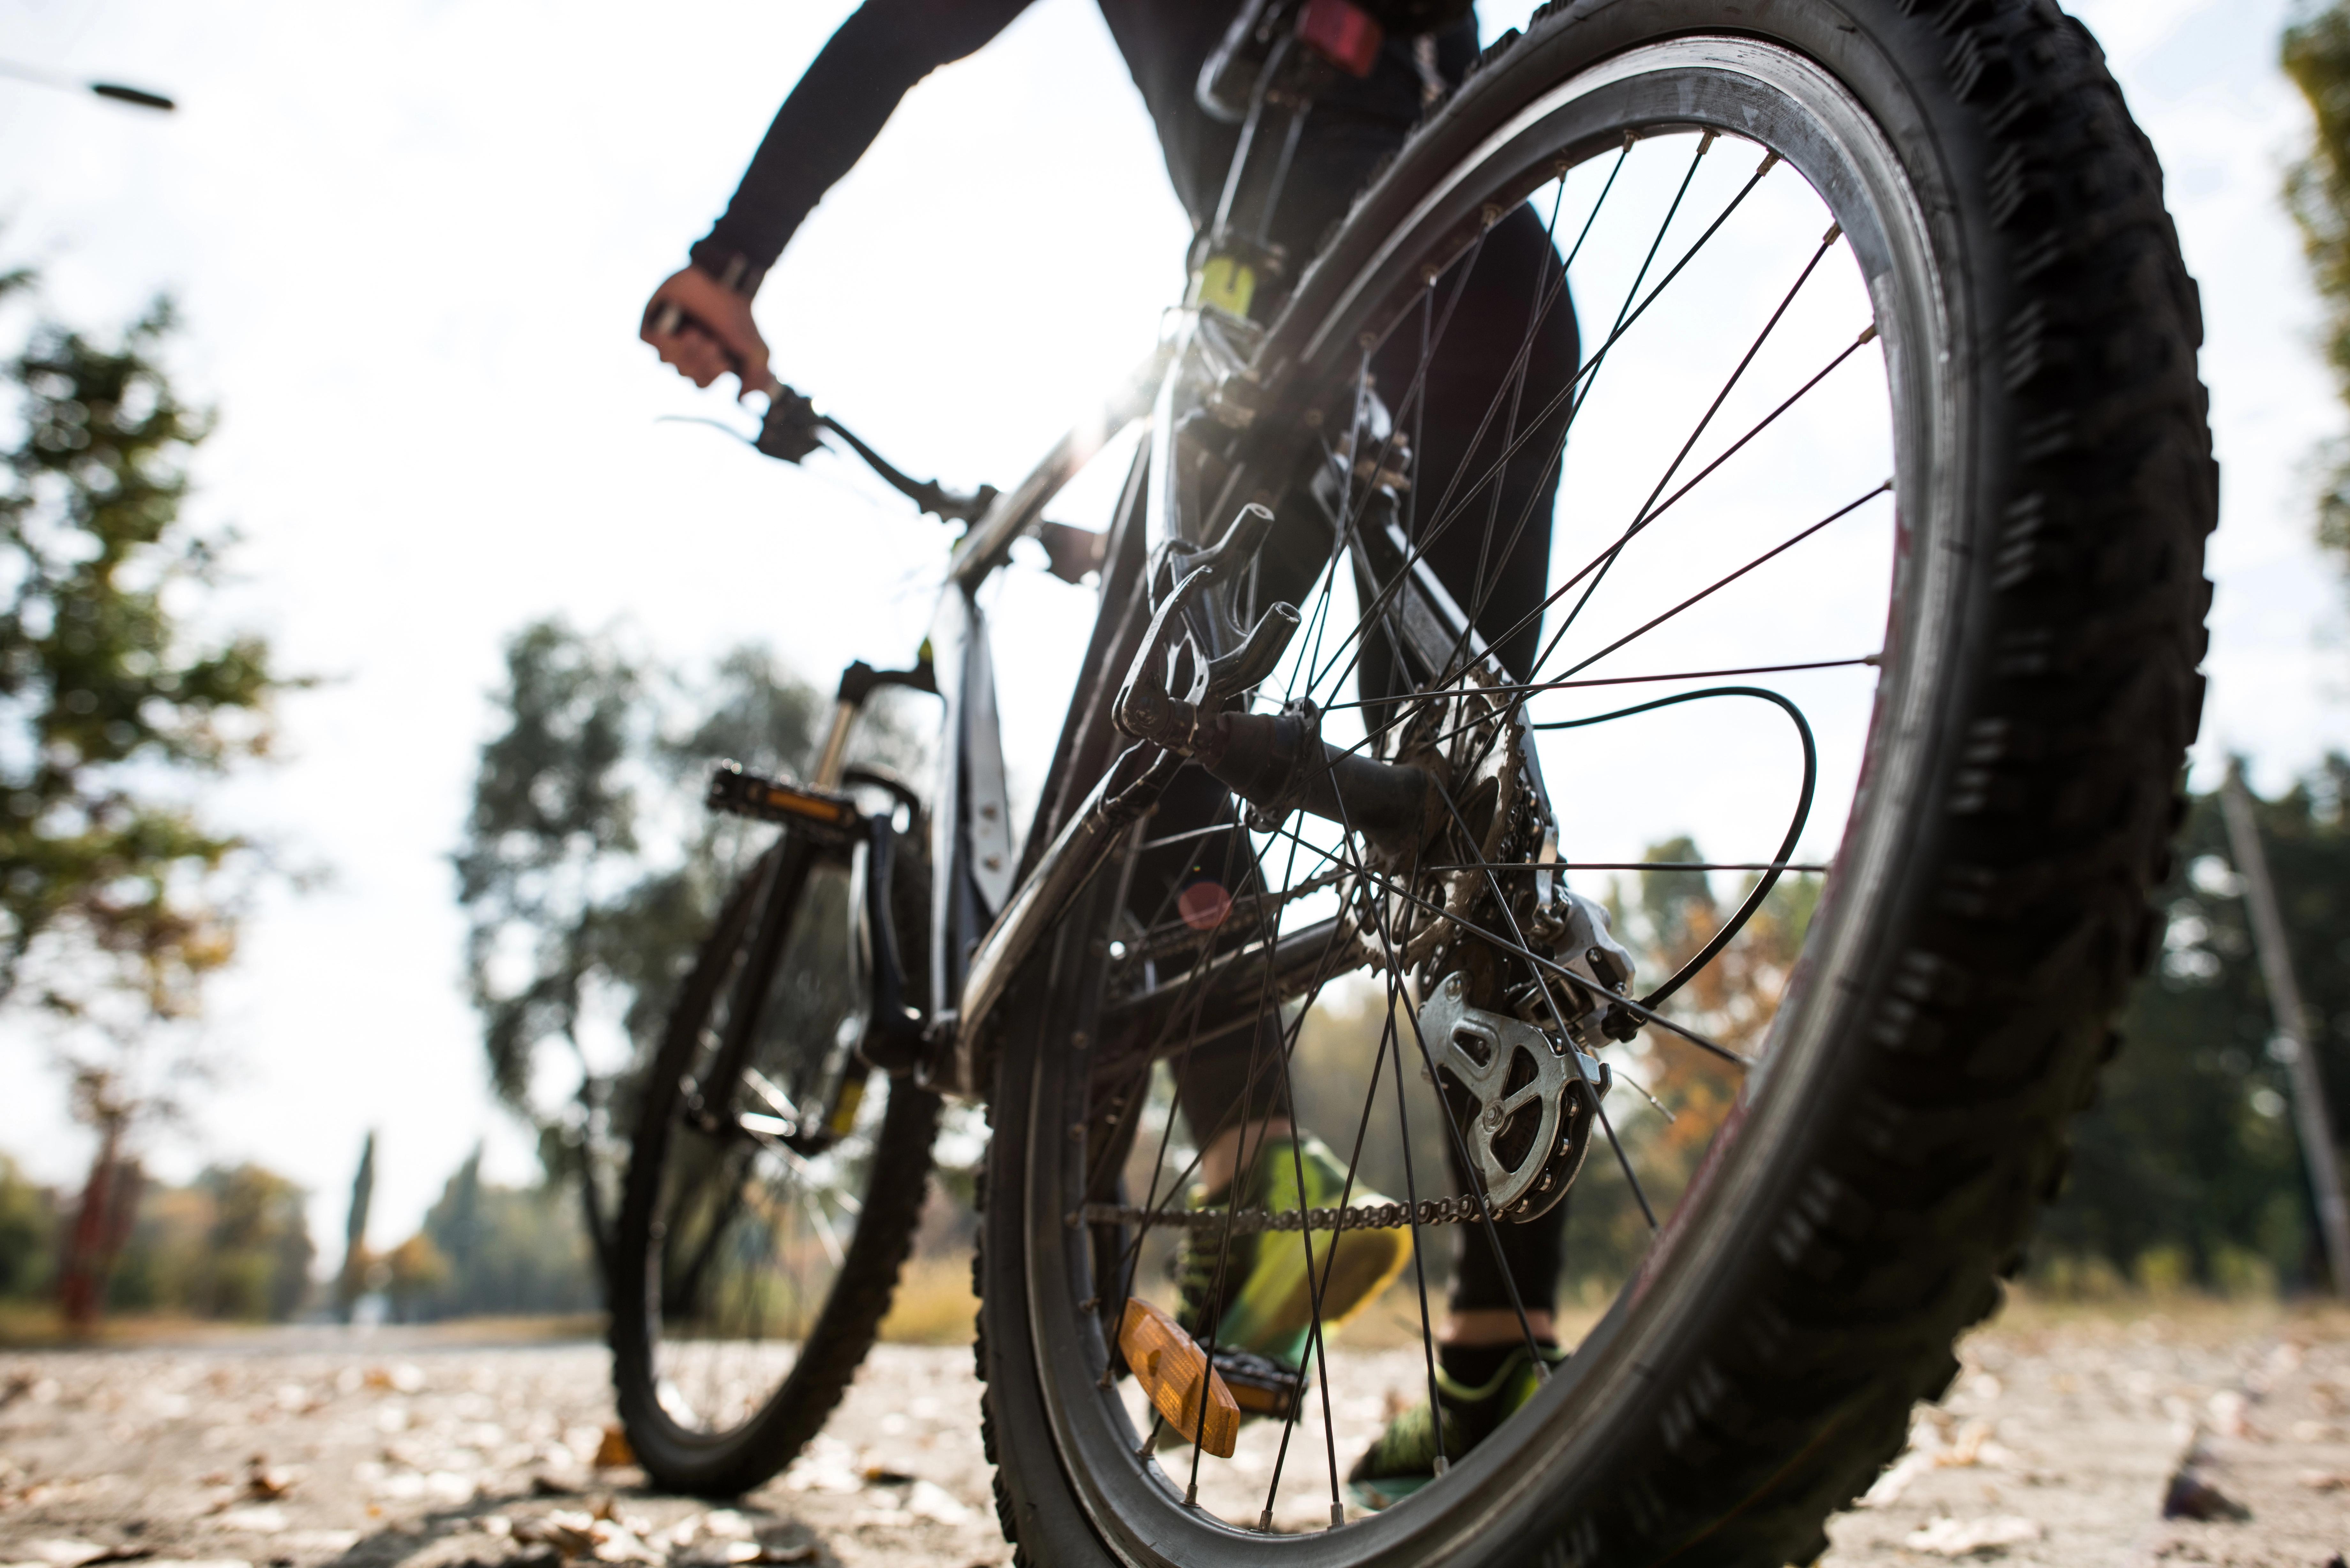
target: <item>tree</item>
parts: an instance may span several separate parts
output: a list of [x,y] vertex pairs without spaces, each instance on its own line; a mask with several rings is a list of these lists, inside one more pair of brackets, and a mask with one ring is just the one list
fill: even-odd
[[99,1140],[68,1237],[59,1273],[59,1304],[68,1325],[85,1332],[98,1318],[114,1264],[130,1233],[142,1192],[143,1176],[136,1161],[124,1158],[124,1137],[132,1117],[141,1106],[126,1086],[126,1074],[118,1068],[85,1062],[75,1067],[71,1103],[76,1119],[94,1128]]
[[[2281,54],[2283,69],[2300,89],[2314,114],[2315,135],[2308,153],[2289,169],[2285,189],[2286,203],[2301,229],[2314,283],[2325,308],[2324,348],[2344,396],[2350,400],[2350,9],[2340,0],[2309,10],[2283,34]],[[2350,557],[2350,454],[2338,444],[2331,453],[2319,498],[2319,542],[2338,554]]]
[[112,1311],[162,1312],[213,1319],[285,1322],[303,1307],[310,1291],[309,1268],[316,1253],[307,1228],[304,1189],[276,1172],[248,1163],[207,1168],[185,1188],[147,1183],[139,1193],[134,1220],[106,1282],[107,1303]]
[[310,1289],[309,1270],[317,1251],[307,1229],[305,1190],[289,1179],[248,1162],[233,1168],[212,1168],[201,1175],[196,1185],[213,1199],[215,1217],[206,1238],[206,1274],[197,1305],[203,1316],[253,1321],[284,1321],[296,1314]]
[[[120,1234],[125,1138],[168,1092],[140,1060],[158,1027],[195,1012],[203,980],[234,954],[237,909],[227,874],[252,846],[205,820],[194,798],[201,783],[268,750],[272,700],[292,683],[275,672],[266,642],[248,634],[211,635],[196,624],[205,597],[218,587],[231,535],[185,519],[189,457],[213,428],[210,415],[180,400],[162,360],[175,317],[161,298],[109,345],[51,321],[38,324],[5,371],[18,390],[20,418],[0,481],[0,1000],[35,1008],[58,1024],[78,1110],[98,1133],[98,1149],[61,1271],[69,1319],[86,1324],[101,1297],[107,1261]],[[0,295],[29,288],[29,273],[0,276]]]
[[387,1290],[397,1321],[418,1322],[422,1303],[443,1286],[451,1274],[448,1263],[424,1233],[418,1232],[392,1251],[385,1260],[388,1277]]
[[411,1322],[489,1314],[570,1314],[592,1310],[598,1303],[598,1282],[587,1235],[563,1189],[551,1182],[516,1189],[484,1180],[478,1147],[452,1175],[415,1235],[390,1254],[390,1293],[401,1320]]
[[[2159,961],[2134,992],[2122,1022],[2123,1048],[2103,1078],[2100,1101],[2074,1127],[2074,1152],[2065,1194],[2043,1223],[2037,1246],[2043,1278],[2084,1259],[2103,1259],[2123,1272],[2158,1272],[2216,1286],[2314,1282],[2321,1267],[2308,1189],[2287,1108],[2285,1075],[2273,1054],[2273,1024],[2216,795],[2193,796],[2172,876],[2156,898],[2167,919]],[[2308,1007],[2336,1128],[2350,1120],[2350,762],[2336,756],[2279,799],[2254,805]]]
[[335,1299],[338,1314],[344,1323],[350,1322],[359,1297],[366,1292],[371,1259],[365,1241],[373,1189],[376,1137],[372,1128],[365,1136],[347,1216],[344,1259],[336,1280]]
[[[702,812],[698,802],[708,765],[724,756],[765,772],[802,770],[814,752],[823,701],[760,648],[737,649],[696,683],[625,650],[613,634],[588,635],[550,619],[524,627],[506,644],[506,684],[494,696],[499,729],[483,749],[463,841],[453,860],[469,923],[467,970],[494,1083],[500,1096],[536,1127],[549,1178],[579,1179],[588,1231],[601,1258],[632,1096],[631,1068],[656,1039],[673,991],[731,883],[773,832]],[[907,744],[883,716],[874,732],[900,756]],[[544,1090],[565,1063],[571,1088],[556,1096]]]
[[58,1219],[54,1193],[25,1179],[12,1158],[0,1154],[0,1301],[27,1301],[44,1294],[50,1288]]

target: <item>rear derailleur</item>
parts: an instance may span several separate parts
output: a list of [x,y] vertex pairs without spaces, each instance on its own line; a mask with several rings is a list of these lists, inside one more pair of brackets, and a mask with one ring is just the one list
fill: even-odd
[[1590,1053],[1609,1039],[1628,1039],[1637,1024],[1620,1002],[1633,970],[1630,955],[1612,935],[1604,906],[1562,888],[1519,922],[1529,940],[1552,950],[1552,961],[1539,967],[1459,929],[1421,965],[1418,1025],[1478,1187],[1496,1218],[1523,1222],[1542,1216],[1564,1199],[1588,1151],[1592,1128],[1614,1081],[1611,1068]]

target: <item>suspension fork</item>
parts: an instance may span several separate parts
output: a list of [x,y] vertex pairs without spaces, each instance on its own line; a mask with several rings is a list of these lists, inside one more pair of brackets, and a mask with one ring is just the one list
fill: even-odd
[[[795,832],[789,826],[770,857],[770,871],[758,902],[752,944],[730,992],[727,1024],[705,1083],[732,1085],[748,1064],[760,1017],[772,985],[788,929],[792,896],[804,882],[811,859],[824,848],[808,831]],[[811,782],[814,805],[828,804],[820,797],[834,795],[844,777],[846,747],[856,719],[875,691],[890,686],[935,692],[938,688],[927,647],[915,666],[906,670],[879,670],[860,660],[851,664],[841,676],[832,718]],[[852,910],[851,919],[888,914],[888,857],[868,852],[868,879],[880,883],[864,910]],[[894,962],[894,954],[884,950],[881,961]]]

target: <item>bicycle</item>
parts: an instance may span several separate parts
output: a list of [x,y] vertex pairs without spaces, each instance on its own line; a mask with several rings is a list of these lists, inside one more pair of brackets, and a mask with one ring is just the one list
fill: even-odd
[[[837,436],[928,509],[964,523],[922,660],[894,675],[851,667],[821,763],[805,784],[720,772],[712,803],[785,825],[703,953],[657,1066],[623,1211],[615,1373],[636,1452],[665,1485],[731,1492],[769,1476],[823,1419],[871,1337],[912,1227],[940,1095],[986,1104],[977,1357],[1002,1525],[1030,1563],[1804,1563],[1957,1371],[1953,1338],[1994,1308],[2114,1040],[2108,1020],[2150,950],[2185,748],[2196,731],[2216,477],[2194,360],[2201,326],[2152,159],[2085,29],[2043,0],[1579,0],[1550,5],[1431,111],[1302,273],[1252,240],[1310,100],[1309,5],[1252,0],[1201,84],[1243,120],[1224,204],[1153,362],[1097,424],[1145,431],[1098,556],[1055,534],[1055,556],[1098,569],[1101,609],[1032,827],[1012,837],[981,590],[1102,436],[1076,432],[1008,493],[917,486],[789,389],[775,389],[760,445],[790,460]],[[1529,1404],[1390,1507],[1350,1507],[1339,1463],[1386,1392],[1438,1405],[1425,1239],[1444,1226],[1486,1246],[1575,1193],[1568,1251],[1607,1251],[1595,1214],[1632,1236],[1606,1305]],[[1334,1347],[1317,1293],[1303,1359],[1271,1368],[1170,1328],[1151,1266],[1173,1232],[1298,1246],[1318,1293],[1346,1233],[1408,1232],[1399,1349]],[[1171,1060],[1253,1028],[1252,1070],[1342,1110],[1348,1187],[1336,1206],[1269,1210],[1184,1198],[1213,1128],[1181,1129],[1164,1083]],[[1531,209],[1559,266],[1527,291],[1527,338],[1483,360],[1476,457],[1431,495],[1414,439],[1448,310],[1490,236]],[[1496,499],[1521,453],[1556,467],[1575,568],[1542,599],[1534,670],[1513,679],[1477,621],[1429,562],[1447,529],[1548,527]],[[947,744],[931,793],[842,766],[862,701],[888,680],[940,693]],[[1136,896],[1164,792],[1204,770],[1226,804],[1195,839],[1222,876],[1199,905]],[[1587,879],[1602,873],[1746,877],[1730,913],[1685,880],[1679,948],[1619,946]],[[1742,859],[1577,853],[1675,791],[1761,851]],[[1547,311],[1598,306],[1566,389],[1527,410],[1527,347]],[[740,1343],[788,1305],[779,1281],[820,1251],[836,1269],[795,1363]],[[1656,738],[1731,702],[1792,723],[1774,777],[1716,775],[1759,753],[1728,719]],[[1353,1203],[1374,1127],[1393,1121],[1402,1201]],[[1259,596],[1277,540],[1310,540],[1311,587],[1293,604]],[[764,1056],[753,1040],[778,972],[811,1023]],[[743,1268],[732,1316],[711,1304],[722,1236]],[[1689,662],[1603,663],[1669,629]],[[671,1374],[693,1357],[729,1402],[695,1404]],[[1350,1047],[1314,1022],[1347,997],[1367,1021]],[[1431,1190],[1429,1150],[1475,1174],[1469,1192]],[[776,1242],[795,1202],[832,1246]],[[785,1199],[753,1190],[752,1165],[799,1184]],[[785,962],[791,923],[833,934]]]

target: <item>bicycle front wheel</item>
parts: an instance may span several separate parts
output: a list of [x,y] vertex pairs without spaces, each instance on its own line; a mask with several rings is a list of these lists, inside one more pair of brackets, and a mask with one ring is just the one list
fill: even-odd
[[[1281,522],[1253,580],[1300,582],[1301,628],[1256,703],[1314,718],[1336,750],[1422,769],[1442,806],[1405,839],[1253,797],[1204,825],[1145,822],[1013,1002],[997,1071],[981,1276],[987,1427],[1004,1528],[1037,1564],[1790,1563],[1818,1555],[1824,1524],[1900,1447],[1913,1403],[1948,1385],[1954,1336],[1994,1307],[2111,1041],[2108,1020],[2148,950],[2185,746],[2195,733],[2216,480],[2194,360],[2201,328],[2150,155],[2086,33],[2045,0],[1585,1],[1496,48],[1363,196],[1256,348],[1244,437],[1209,419],[1179,427],[1202,495],[1273,504]],[[1173,1428],[1120,1347],[1138,1297],[1265,1374],[1235,1439]],[[1573,1353],[1524,1397],[1478,1405],[1440,1376],[1447,1275],[1462,1312]],[[1480,1250],[1561,1220],[1565,1288],[1506,1260],[1507,1307],[1462,1291]],[[1196,1281],[1270,1280],[1272,1248],[1296,1253],[1294,1324],[1271,1307],[1199,1314]],[[1208,1093],[1198,1063],[1237,1038],[1258,1096]],[[1398,1461],[1417,1406],[1441,1443],[1416,1476]],[[1263,1130],[1269,1106],[1320,1135],[1317,1160]],[[1202,1180],[1203,1149],[1239,1133],[1232,1181]],[[1356,1269],[1341,1233],[1403,1236]],[[1595,910],[1606,907],[1636,974],[1625,984]],[[1280,1166],[1250,1177],[1249,1127]],[[1180,1290],[1160,1263],[1186,1235]]]
[[788,835],[742,877],[685,981],[642,1092],[616,1241],[612,1321],[616,1398],[634,1454],[657,1483],[680,1491],[724,1497],[752,1489],[777,1472],[822,1426],[874,1341],[921,1214],[941,1104],[935,1095],[868,1068],[855,1052],[867,1004],[856,960],[857,861]]

